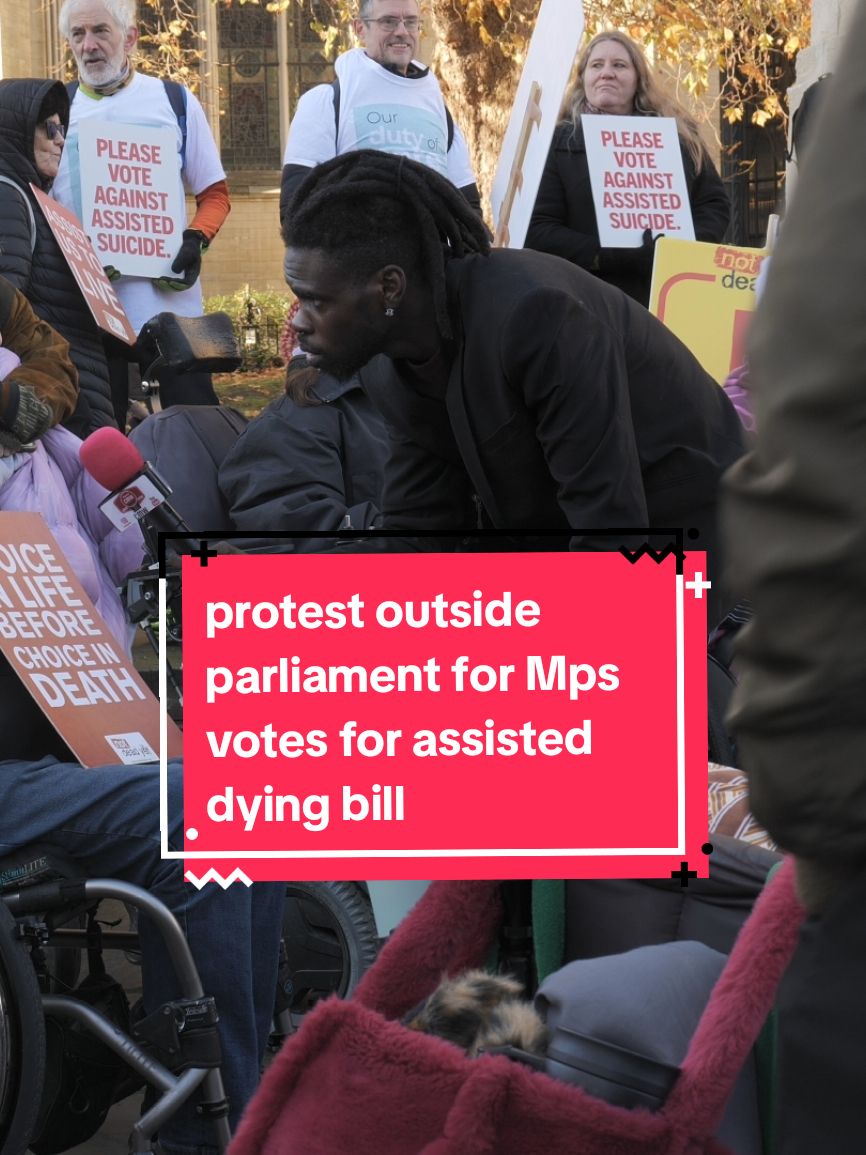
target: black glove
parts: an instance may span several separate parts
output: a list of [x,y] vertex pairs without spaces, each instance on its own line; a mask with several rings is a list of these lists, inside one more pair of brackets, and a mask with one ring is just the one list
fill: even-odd
[[659,234],[654,237],[650,229],[646,229],[642,235],[642,243],[638,246],[626,248],[601,248],[594,264],[595,269],[604,275],[613,276],[633,275],[650,276],[653,267],[655,242],[665,234]]
[[103,265],[103,271],[110,282],[114,282],[121,278],[122,273],[117,268],[112,265]]
[[[3,442],[5,448],[18,448],[39,438],[51,427],[53,420],[53,410],[39,398],[30,386],[6,379],[7,393],[7,402],[0,420],[0,429],[6,436]],[[10,437],[18,443],[17,447],[9,443]]]
[[164,276],[156,279],[155,283],[158,288],[180,291],[190,288],[198,279],[201,268],[203,251],[207,248],[207,241],[203,233],[194,229],[186,229],[182,234],[183,242],[171,266],[172,272],[182,275],[175,278]]
[[656,241],[664,235],[660,233],[654,236],[649,228],[642,233],[642,244],[639,251],[640,261],[648,273],[652,271],[654,260],[654,248]]

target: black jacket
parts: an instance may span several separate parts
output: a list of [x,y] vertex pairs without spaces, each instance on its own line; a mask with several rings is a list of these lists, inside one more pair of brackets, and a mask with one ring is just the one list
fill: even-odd
[[[116,425],[111,401],[107,366],[100,333],[60,249],[28,186],[45,187],[34,162],[34,134],[44,100],[53,87],[63,92],[59,98],[66,111],[60,118],[68,125],[68,99],[62,84],[52,80],[10,79],[0,81],[0,174],[14,181],[18,189],[0,181],[0,273],[25,294],[38,316],[45,320],[69,342],[71,357],[78,371],[80,391],[76,412],[63,423],[81,438],[102,425]],[[21,191],[29,202],[35,224],[35,247],[31,247],[31,217]]]
[[[588,164],[582,129],[573,134],[571,121],[557,126],[543,172],[526,239],[526,247],[559,256],[592,272],[645,305],[649,303],[653,249],[622,249],[600,248],[597,222],[591,188]],[[709,157],[705,157],[700,173],[696,173],[694,164],[686,149],[682,149],[684,171],[697,241],[721,242],[730,221],[730,204],[720,177]]]
[[[285,394],[271,403],[242,433],[220,467],[219,485],[229,505],[232,524],[238,530],[273,530],[338,529],[348,516],[352,528],[363,529],[378,523],[387,440],[383,418],[369,401],[357,378],[342,384],[322,374],[314,390],[321,404],[299,405]],[[325,545],[325,539],[297,539],[297,549],[314,549]]]
[[457,331],[440,396],[418,384],[408,365],[379,357],[366,389],[389,423],[393,449],[386,468],[383,510],[386,529],[472,530],[474,493],[493,527],[566,536],[573,529],[572,548],[610,547],[610,541],[592,533],[596,529],[644,527],[701,529],[701,537],[690,547],[709,551],[712,570],[716,564],[715,515],[720,475],[744,450],[740,420],[724,393],[675,335],[627,296],[561,259],[528,251],[495,250],[490,255],[451,260],[447,268],[449,315]]

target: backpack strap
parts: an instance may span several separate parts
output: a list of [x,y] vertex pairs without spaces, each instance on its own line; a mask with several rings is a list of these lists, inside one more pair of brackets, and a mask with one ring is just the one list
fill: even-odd
[[[181,167],[185,167],[187,136],[187,116],[186,93],[185,87],[178,82],[163,78],[162,82],[170,105],[178,123],[182,135],[181,156]],[[79,81],[75,80],[64,84],[71,104],[79,88]]]
[[31,257],[35,250],[37,235],[35,218],[32,206],[25,190],[12,179],[4,175],[0,174],[0,183],[8,185],[16,190],[24,202],[28,214],[30,233],[30,243]]
[[163,78],[162,82],[171,107],[177,120],[182,135],[181,158],[181,168],[185,168],[187,137],[187,114],[186,89],[178,82]]
[[[336,156],[338,146],[337,141],[339,130],[340,96],[340,82],[337,76],[331,83],[333,94],[335,125],[335,154]],[[447,152],[451,149],[454,137],[454,123],[452,115],[447,105],[445,105],[445,110],[447,129]]]
[[335,77],[332,83],[334,109],[335,127],[335,155],[338,155],[339,114],[340,112],[340,82],[339,77]]

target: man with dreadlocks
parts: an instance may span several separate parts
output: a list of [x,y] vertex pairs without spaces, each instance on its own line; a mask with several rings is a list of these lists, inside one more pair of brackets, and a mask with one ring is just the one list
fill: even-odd
[[294,326],[312,364],[343,378],[382,354],[361,376],[370,395],[387,419],[391,443],[383,497],[384,525],[391,529],[467,531],[480,524],[507,531],[530,529],[539,535],[535,547],[556,548],[557,537],[580,549],[635,545],[646,536],[623,533],[621,540],[594,534],[594,530],[645,527],[698,529],[691,548],[707,550],[711,578],[718,570],[715,518],[719,477],[744,449],[739,418],[721,389],[670,331],[627,296],[560,258],[529,251],[491,250],[483,223],[452,184],[407,159],[361,150],[316,167],[299,189],[284,229],[287,281],[301,303]]

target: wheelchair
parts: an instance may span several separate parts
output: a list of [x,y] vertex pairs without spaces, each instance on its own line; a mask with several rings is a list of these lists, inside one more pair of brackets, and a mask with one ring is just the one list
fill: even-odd
[[[224,1152],[230,1140],[219,1062],[216,1007],[203,988],[179,923],[163,904],[135,885],[111,879],[84,880],[72,861],[52,847],[38,843],[0,858],[0,1155],[54,1155],[86,1141],[101,1128],[112,1105],[146,1088],[144,1112],[129,1132],[129,1155],[151,1153],[158,1128],[196,1092],[199,1109],[213,1121],[215,1147]],[[276,1051],[322,997],[349,995],[375,957],[379,944],[368,896],[353,883],[287,883],[271,1049]],[[106,971],[103,954],[136,951],[138,933],[107,923],[99,904],[112,899],[153,920],[163,938],[177,975],[178,997],[144,1018],[130,1010],[125,991]],[[87,958],[88,972],[82,977],[82,959]]]
[[[0,859],[0,1154],[21,1155],[29,1148],[39,1155],[51,1155],[88,1140],[102,1125],[112,1104],[146,1087],[145,1106],[129,1135],[129,1155],[152,1153],[155,1133],[196,1092],[199,1111],[212,1122],[214,1146],[224,1152],[229,1145],[228,1107],[222,1083],[216,1006],[204,991],[189,948],[179,924],[165,906],[139,887],[113,879],[83,879],[70,861],[49,846],[31,846]],[[176,975],[178,996],[147,1016],[131,1014],[122,987],[107,975],[102,958],[104,951],[136,949],[137,934],[102,925],[98,917],[99,903],[112,898],[148,916],[161,934]],[[89,974],[79,980],[82,950],[88,956]]]

